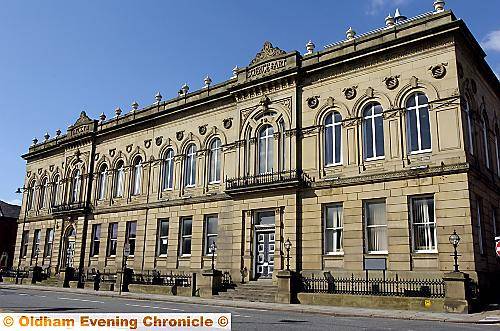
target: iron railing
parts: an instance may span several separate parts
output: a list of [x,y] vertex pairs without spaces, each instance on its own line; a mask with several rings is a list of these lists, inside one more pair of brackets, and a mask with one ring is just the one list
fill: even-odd
[[13,278],[17,278],[15,277],[22,278],[28,278],[29,276],[29,270],[28,268],[25,268],[21,269],[0,269],[0,273],[2,277]]
[[445,297],[445,283],[443,279],[402,279],[396,274],[394,278],[367,278],[355,277],[353,273],[350,277],[337,277],[315,278],[313,274],[312,278],[302,277],[302,291],[308,293],[319,293],[340,294],[363,295],[390,296],[411,297],[422,297],[441,298]]
[[[99,271],[100,278],[100,282],[111,283],[115,283],[117,278],[117,276],[116,272],[111,272],[111,270],[109,269],[103,269],[102,273]],[[92,270],[87,270],[86,276],[86,280],[88,281],[92,281],[94,280],[96,275],[97,275],[97,271],[94,269],[90,269]]]
[[176,286],[187,287],[191,287],[192,281],[192,274],[174,274],[172,271],[168,274],[162,274],[156,270],[149,271],[149,270],[142,274],[134,273],[132,276],[131,284],[152,285]]
[[270,185],[271,184],[295,184],[309,185],[313,180],[305,172],[297,170],[286,170],[288,171],[272,172],[250,176],[237,177],[239,178],[226,179],[226,190],[235,190],[239,189]]

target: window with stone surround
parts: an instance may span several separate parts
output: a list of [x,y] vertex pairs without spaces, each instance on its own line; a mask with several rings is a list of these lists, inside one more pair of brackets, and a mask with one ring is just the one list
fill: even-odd
[[185,217],[181,218],[180,244],[179,255],[182,256],[190,256],[191,254],[192,229],[192,218],[190,217]]
[[336,111],[329,114],[325,117],[325,144],[324,142],[325,150],[325,161],[324,159],[325,166],[338,165],[342,164],[342,140],[341,136],[342,132],[342,117],[339,112]]
[[108,234],[107,255],[108,257],[112,257],[116,256],[117,250],[117,241],[118,227],[118,223],[114,222],[116,223],[109,223]]
[[221,141],[219,138],[215,138],[210,144],[209,161],[209,183],[219,183],[221,179]]
[[31,258],[35,260],[38,256],[40,252],[40,243],[41,231],[40,229],[36,229],[35,231],[34,229],[34,234],[33,241]]
[[163,191],[167,190],[171,190],[173,187],[174,164],[174,153],[173,149],[169,148],[165,153],[165,154],[162,167],[162,189]]
[[157,241],[157,256],[167,256],[168,252],[168,248],[169,226],[169,220],[167,219],[160,219],[159,221],[158,219]]
[[46,231],[45,239],[44,252],[44,257],[50,257],[52,254],[53,245],[54,237],[54,229],[52,228],[48,228]]
[[273,173],[274,157],[274,128],[270,125],[265,125],[259,130],[258,149],[259,153],[258,158],[259,174]]
[[434,196],[419,196],[410,198],[410,219],[412,226],[412,240],[414,252],[435,252],[437,249],[437,245],[436,222],[434,208]]
[[46,200],[46,198],[48,186],[48,179],[46,176],[42,181],[40,188],[39,199],[39,208],[42,209],[46,207],[47,198]]
[[496,157],[497,171],[497,175],[500,176],[500,145],[499,141],[500,137],[500,131],[497,125],[495,125],[495,149]]
[[386,215],[386,209],[385,200],[374,200],[370,201],[365,201],[363,210],[364,214],[365,234],[365,253],[375,253],[386,254],[388,251],[387,224]]
[[485,161],[487,168],[490,168],[490,153],[489,149],[488,130],[488,119],[486,113],[486,111],[483,111],[482,120],[483,143],[484,148],[485,160]]
[[211,245],[217,241],[218,233],[218,216],[216,215],[207,215],[205,218],[205,223],[204,230],[205,238],[204,242],[205,250],[205,255],[210,255],[212,254],[211,249]]
[[122,197],[123,197],[124,185],[124,180],[125,174],[124,163],[121,159],[117,164],[114,179],[113,191],[113,195],[115,198]]
[[414,93],[406,100],[406,123],[407,137],[408,153],[415,154],[431,151],[431,144],[430,123],[428,103],[428,99],[426,95],[422,93]]
[[384,158],[384,145],[383,112],[382,106],[378,103],[373,102],[364,107],[363,114],[363,141],[364,159],[369,160],[380,159]]
[[132,195],[140,195],[141,193],[142,179],[142,159],[139,155],[134,159],[133,166],[132,187]]
[[323,225],[324,229],[324,254],[337,254],[343,252],[343,208],[342,204],[331,204],[324,207],[323,217],[324,217]]
[[484,235],[483,236],[482,215],[482,211],[483,205],[481,197],[477,197],[476,200],[476,214],[477,212],[476,222],[474,225],[477,238],[478,242],[479,252],[482,256],[484,253],[484,245],[483,241]]
[[33,181],[28,185],[27,194],[27,201],[26,206],[27,210],[29,210],[33,209],[33,199],[35,191],[35,182]]
[[137,221],[128,221],[126,224],[126,235],[125,242],[129,244],[130,246],[130,255],[131,257],[135,255],[136,239]]
[[78,169],[74,171],[74,172],[71,183],[71,191],[70,202],[74,203],[75,202],[79,202],[80,198],[81,182],[81,171]]
[[107,170],[107,166],[108,165],[104,164],[100,167],[98,178],[98,200],[103,200],[105,199],[106,191],[106,186]]
[[90,255],[91,257],[98,256],[100,251],[100,242],[101,224],[93,224],[92,227],[92,233],[90,250]]
[[473,125],[471,112],[470,105],[469,101],[467,99],[463,99],[461,100],[462,104],[462,110],[464,114],[465,126],[465,137],[467,149],[472,156],[474,154],[473,135]]
[[22,234],[21,246],[20,251],[20,255],[22,258],[26,258],[28,249],[29,231],[30,230],[24,230]]
[[54,177],[52,189],[52,193],[51,200],[52,206],[55,206],[59,204],[59,195],[60,181],[60,177],[58,174]]
[[186,187],[194,187],[196,184],[196,152],[197,150],[195,144],[191,144],[187,147],[186,151],[185,166],[185,178],[184,183]]

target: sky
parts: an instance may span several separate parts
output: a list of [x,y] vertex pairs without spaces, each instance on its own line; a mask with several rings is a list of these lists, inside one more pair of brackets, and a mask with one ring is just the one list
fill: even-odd
[[[155,93],[159,90],[166,100],[175,97],[181,86],[187,82],[192,92],[202,87],[204,78],[208,73],[215,84],[229,79],[233,66],[246,67],[267,39],[285,51],[297,50],[304,54],[306,43],[311,39],[319,50],[330,43],[345,39],[345,31],[351,26],[359,34],[384,26],[384,17],[398,9],[409,18],[432,10],[432,0],[352,0],[348,1],[318,0],[301,1],[291,0],[256,0],[248,1],[226,0],[199,1],[137,0],[62,0],[2,0],[0,10],[0,180],[0,200],[20,204],[20,197],[14,193],[17,187],[22,186],[26,169],[21,155],[26,152],[34,137],[41,141],[46,131],[53,137],[57,128],[65,132],[68,125],[73,124],[84,109],[91,118],[96,118],[103,112],[110,118],[118,105],[127,112],[135,100],[142,106],[153,103]],[[485,48],[488,63],[498,75],[500,71],[500,0],[446,0],[446,8],[451,8],[456,16],[464,20],[476,38]]]

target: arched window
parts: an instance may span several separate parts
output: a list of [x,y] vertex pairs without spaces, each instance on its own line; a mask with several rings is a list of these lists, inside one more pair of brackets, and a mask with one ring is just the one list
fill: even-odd
[[116,169],[116,173],[115,173],[113,189],[114,189],[113,193],[114,197],[118,198],[119,197],[123,197],[124,183],[125,171],[124,167],[124,163],[121,159],[117,164]]
[[339,113],[335,111],[327,115],[325,119],[325,165],[338,165],[342,163],[341,150],[342,141],[341,140],[341,133],[342,117]]
[[430,124],[428,104],[428,99],[426,95],[422,93],[414,93],[406,100],[406,117],[407,137],[408,151],[411,153],[431,152],[431,145]]
[[142,158],[139,156],[134,159],[133,168],[133,178],[132,195],[140,195],[141,193],[142,177]]
[[98,200],[102,200],[105,199],[106,189],[107,168],[107,164],[104,164],[100,167],[99,171],[98,180]]
[[221,177],[220,173],[221,153],[221,141],[219,138],[215,138],[210,144],[209,167],[209,183],[216,183],[220,182]]
[[58,174],[54,176],[53,183],[51,201],[52,205],[55,206],[59,204],[59,193],[60,181],[60,177]]
[[381,105],[378,103],[370,103],[363,109],[363,136],[364,156],[365,160],[384,158],[384,141],[383,118],[382,114],[383,110]]
[[169,148],[165,153],[165,156],[163,162],[162,185],[162,189],[164,190],[168,190],[173,188],[173,184],[174,164],[174,153],[173,149]]
[[462,101],[462,109],[464,113],[465,125],[466,137],[466,141],[468,150],[472,155],[474,154],[473,137],[472,123],[471,114],[470,108],[468,100],[464,99]]
[[488,121],[487,117],[486,112],[483,112],[482,121],[483,140],[485,156],[485,160],[487,168],[490,168],[490,159],[489,150],[488,131]]
[[42,209],[46,207],[46,198],[48,183],[48,179],[46,176],[42,181],[40,188],[39,204],[39,208]]
[[259,174],[271,173],[273,172],[274,150],[274,128],[270,125],[265,125],[260,129],[259,134]]
[[186,150],[185,169],[185,178],[184,182],[186,187],[191,187],[195,186],[196,182],[196,147],[194,144],[190,144]]
[[80,198],[81,180],[81,172],[78,168],[74,173],[72,177],[71,186],[71,192],[70,201],[73,202],[78,202]]
[[34,195],[35,183],[33,180],[28,186],[27,195],[27,205],[26,203],[27,210],[31,210],[33,207],[33,199]]
[[283,119],[282,119],[278,122],[280,133],[280,149],[279,153],[280,157],[279,162],[280,170],[282,171],[286,170],[286,143],[285,128],[285,124]]

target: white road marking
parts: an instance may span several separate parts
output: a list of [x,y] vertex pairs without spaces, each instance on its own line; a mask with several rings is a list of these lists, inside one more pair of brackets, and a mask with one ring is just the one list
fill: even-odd
[[46,298],[48,296],[42,295],[34,295],[38,297]]
[[100,303],[104,304],[104,302],[102,301],[90,300],[84,299],[70,298],[60,297],[57,299],[63,300],[78,301],[85,302],[96,303]]
[[22,293],[21,293],[17,295],[24,296],[28,296],[28,294]]
[[154,306],[144,305],[130,304],[126,304],[124,305],[135,307],[145,308],[154,309],[170,310],[173,311],[183,311],[180,309],[164,307]]

